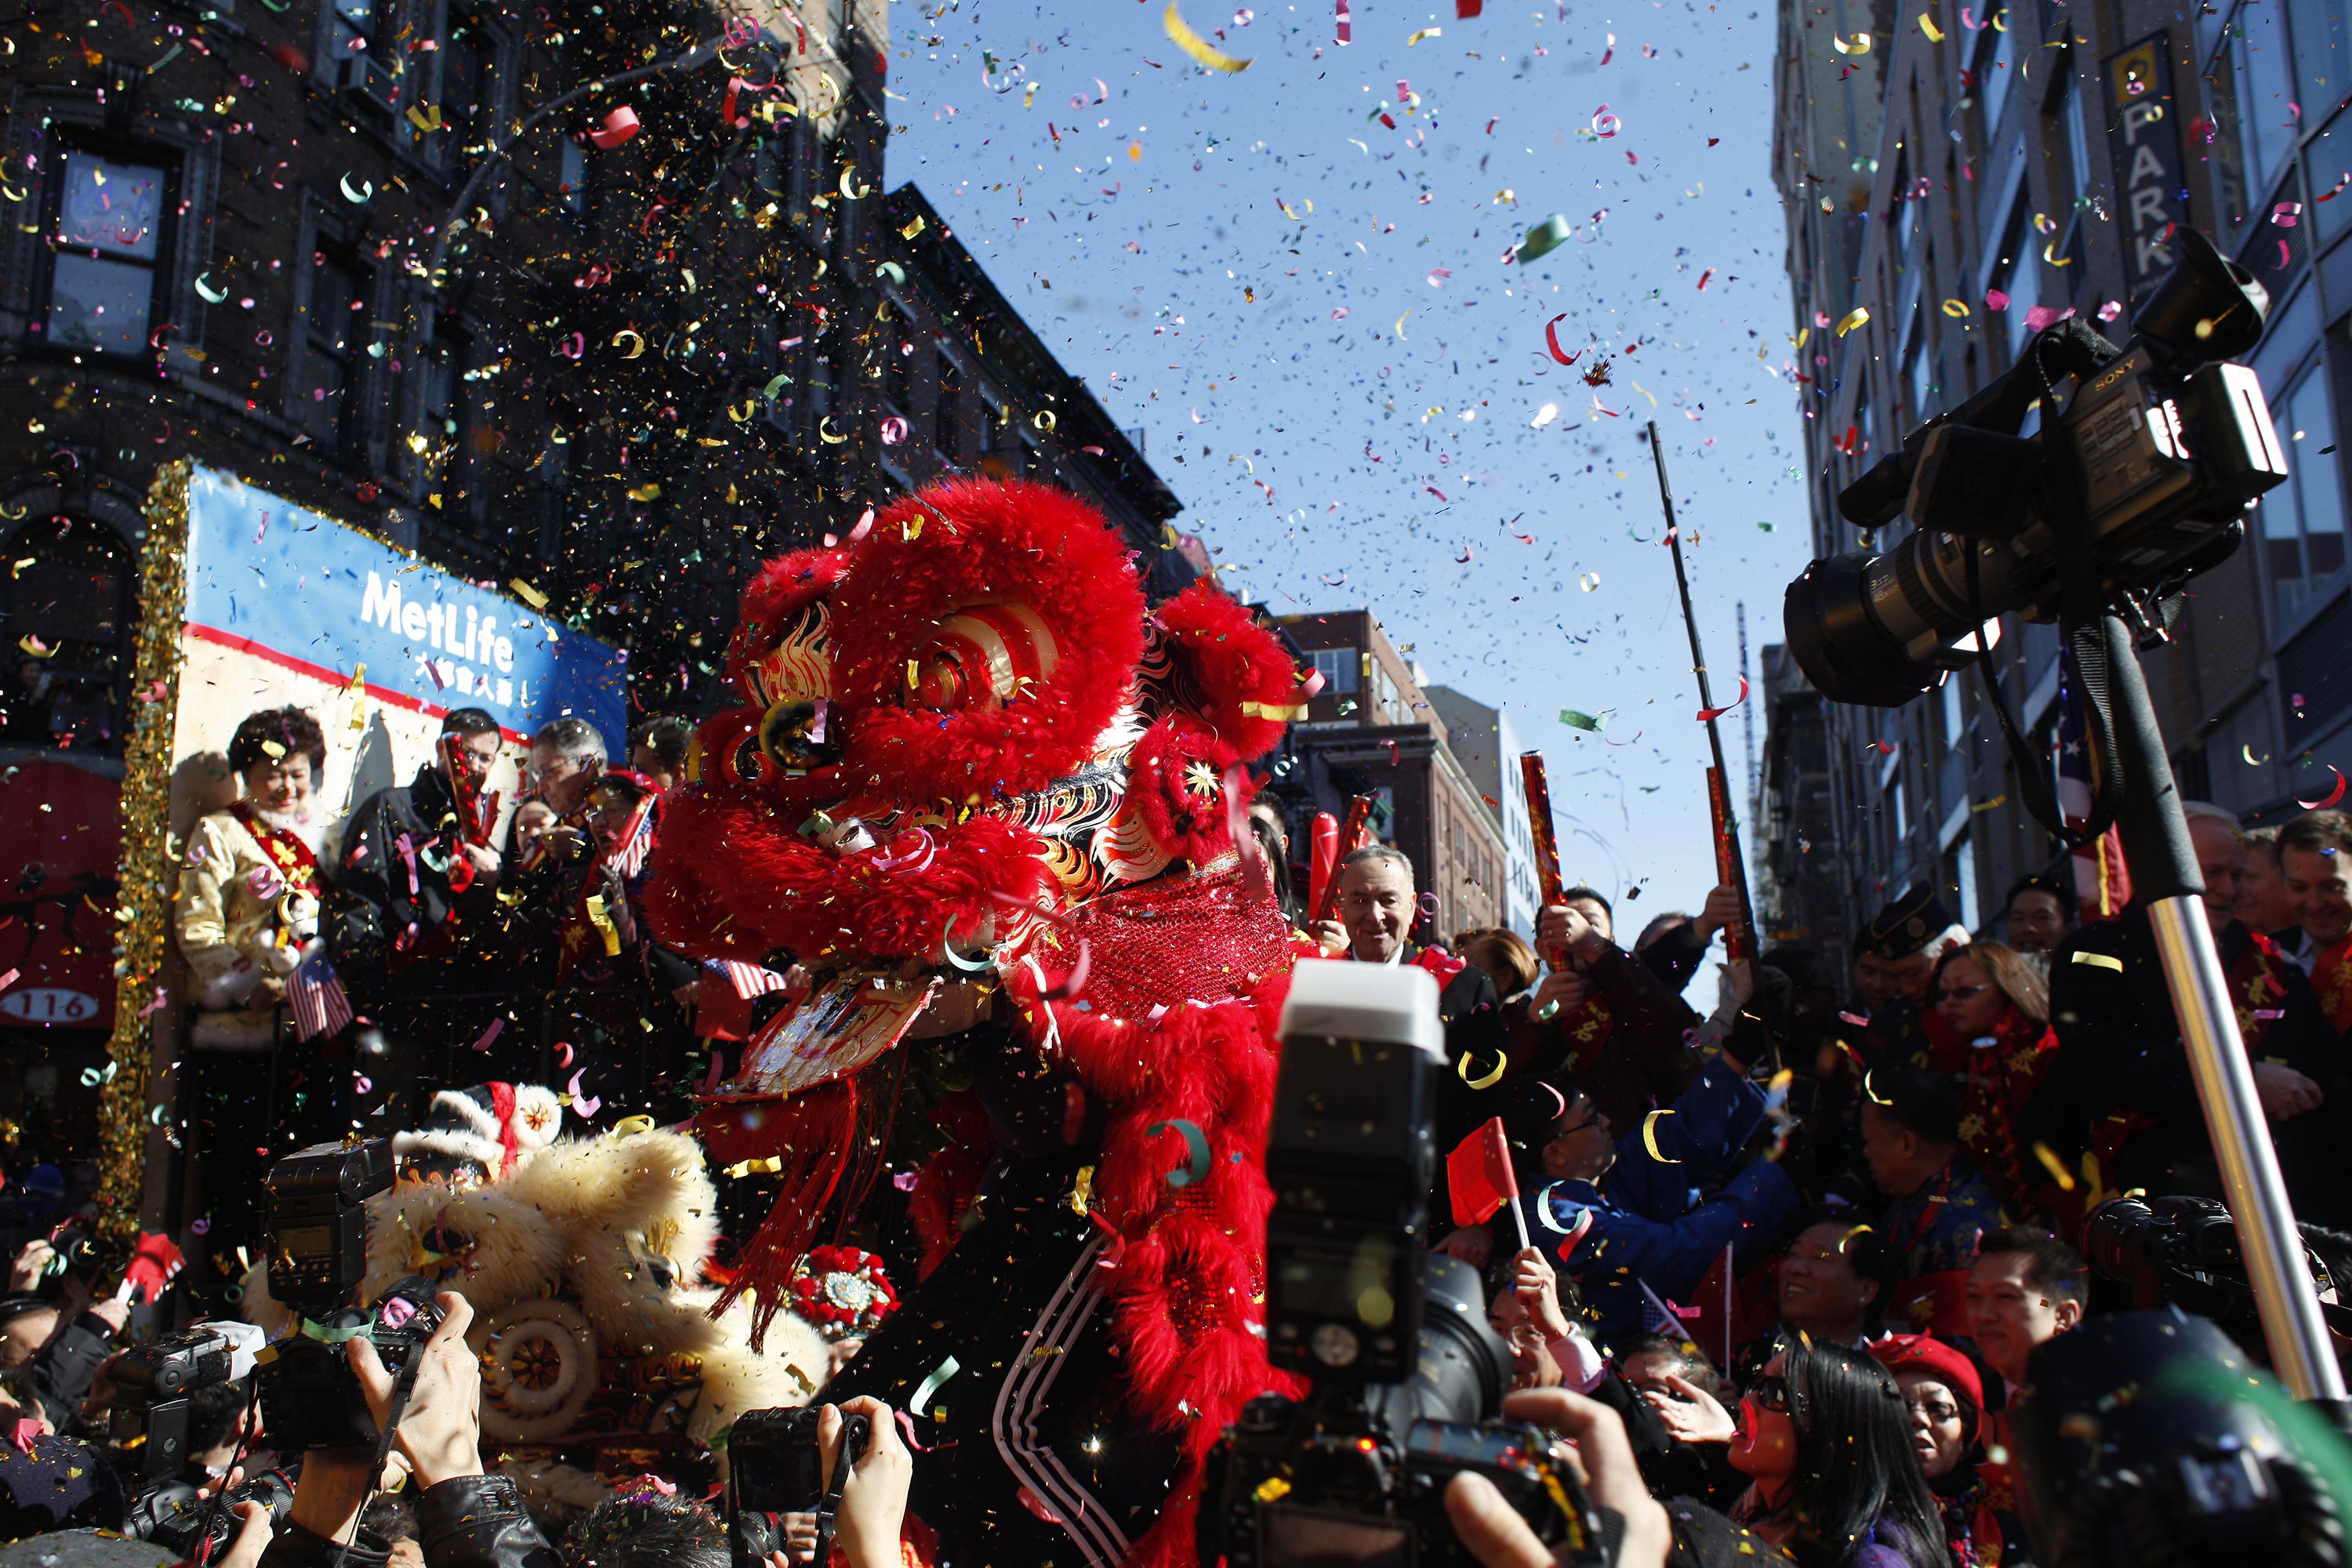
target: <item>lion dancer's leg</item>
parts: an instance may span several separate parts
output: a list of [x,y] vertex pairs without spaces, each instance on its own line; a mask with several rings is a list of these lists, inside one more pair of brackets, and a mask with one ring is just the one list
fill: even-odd
[[834,1401],[866,1393],[906,1411],[929,1389],[911,1431],[924,1452],[917,1465],[909,1510],[938,1532],[942,1568],[1013,1563],[1116,1568],[1159,1516],[1178,1457],[1176,1437],[1154,1431],[1125,1406],[1105,1259],[1116,1238],[1082,1212],[1078,1199],[1092,1158],[1074,1152],[1003,1165],[978,1205],[981,1218],[825,1394]]

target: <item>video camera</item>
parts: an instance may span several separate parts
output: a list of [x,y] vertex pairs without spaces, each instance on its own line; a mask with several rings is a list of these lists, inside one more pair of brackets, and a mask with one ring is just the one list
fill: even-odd
[[803,1512],[815,1517],[817,1534],[814,1561],[827,1561],[835,1518],[848,1475],[871,1441],[871,1423],[863,1413],[843,1411],[840,1450],[845,1462],[837,1464],[830,1489],[824,1480],[818,1408],[807,1407],[746,1412],[728,1432],[730,1546],[738,1568],[761,1568],[772,1553],[784,1550],[779,1516]]
[[[2173,1305],[2217,1323],[2252,1355],[2263,1354],[2263,1330],[2233,1218],[2225,1205],[2209,1197],[2174,1196],[2148,1200],[2120,1196],[2100,1205],[2084,1219],[2084,1254],[2095,1274],[2129,1289],[2133,1307],[2147,1310]],[[2322,1312],[2336,1333],[2352,1335],[2352,1307],[2322,1302]],[[2303,1255],[2316,1290],[2326,1293],[2332,1282],[2329,1268],[2306,1246]]]
[[1267,1340],[1272,1361],[1307,1376],[1312,1392],[1298,1403],[1272,1394],[1252,1401],[1209,1457],[1198,1526],[1202,1563],[1259,1568],[1324,1563],[1381,1568],[1471,1563],[1444,1510],[1444,1489],[1464,1470],[1486,1475],[1563,1563],[1605,1568],[1614,1555],[1615,1521],[1591,1506],[1546,1431],[1494,1418],[1508,1379],[1509,1352],[1488,1323],[1476,1274],[1464,1262],[1427,1252],[1427,1203],[1436,1160],[1433,1125],[1444,1052],[1434,979],[1416,969],[1305,960],[1296,967],[1282,1024],[1284,1047],[1265,1161],[1276,1200],[1268,1223]]
[[2010,1441],[2034,1561],[2085,1568],[2140,1568],[2169,1563],[2261,1563],[2267,1568],[2344,1568],[2347,1556],[2344,1518],[2351,1501],[2329,1483],[2352,1459],[2322,1415],[2287,1400],[2214,1324],[2169,1308],[2094,1316],[2034,1350],[2024,1391],[2012,1406]]
[[[2146,630],[2158,603],[2237,548],[2247,505],[2287,477],[2285,459],[2254,372],[2235,361],[2259,342],[2269,300],[2262,286],[2194,229],[2175,231],[2181,261],[2132,319],[2133,341],[2121,350],[2079,319],[2053,324],[2031,339],[2014,367],[1975,396],[1909,433],[1899,447],[1839,494],[1840,512],[1866,531],[1906,515],[1916,531],[1883,553],[1848,553],[1813,562],[1785,593],[1788,645],[1809,680],[1832,701],[1898,707],[1978,658],[1974,635],[2004,612],[2056,619],[2069,578],[2104,600],[2119,595]],[[2035,401],[2042,401],[2043,439],[2016,435]],[[2073,394],[2056,413],[2058,383],[2072,377]]]
[[116,1449],[134,1461],[137,1483],[149,1487],[178,1476],[191,1461],[189,1429],[194,1396],[201,1388],[235,1383],[254,1371],[263,1335],[257,1326],[239,1322],[205,1322],[135,1345],[115,1359],[108,1373],[118,1390],[109,1412],[110,1436]]
[[257,1372],[262,1414],[272,1440],[282,1451],[375,1445],[382,1435],[347,1361],[344,1342],[358,1336],[372,1340],[385,1368],[398,1375],[444,1321],[432,1285],[419,1276],[403,1279],[368,1310],[352,1305],[366,1277],[366,1201],[392,1184],[394,1163],[388,1142],[313,1145],[280,1161],[268,1174],[267,1264],[271,1291],[299,1318],[295,1331],[259,1352]]

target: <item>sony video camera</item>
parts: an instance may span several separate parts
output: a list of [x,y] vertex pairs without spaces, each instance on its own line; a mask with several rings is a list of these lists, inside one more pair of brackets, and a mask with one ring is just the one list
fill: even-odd
[[202,1388],[235,1383],[253,1371],[262,1342],[262,1330],[243,1322],[208,1321],[135,1345],[112,1361],[109,1374],[118,1390],[109,1411],[110,1437],[116,1450],[131,1461],[138,1485],[152,1486],[179,1475],[190,1462],[189,1430],[194,1395]]
[[247,1500],[262,1504],[273,1527],[282,1527],[289,1515],[300,1468],[299,1461],[289,1468],[264,1469],[213,1500],[201,1499],[194,1487],[179,1481],[153,1488],[131,1502],[123,1533],[173,1552],[179,1560],[201,1563],[217,1563],[242,1525],[236,1507]]
[[309,1147],[279,1162],[268,1175],[267,1268],[271,1290],[299,1319],[295,1330],[260,1352],[256,1372],[265,1426],[281,1452],[377,1444],[381,1434],[346,1358],[343,1342],[361,1335],[372,1340],[385,1368],[398,1374],[444,1321],[433,1287],[420,1276],[404,1279],[367,1310],[352,1305],[365,1277],[366,1200],[392,1184],[394,1163],[388,1142],[375,1141]]
[[[2175,1305],[2216,1323],[2256,1357],[2264,1354],[2263,1331],[2237,1229],[2228,1208],[2215,1199],[2191,1196],[2161,1197],[2149,1201],[2126,1196],[2107,1200],[2086,1215],[2083,1234],[2084,1254],[2095,1274],[2127,1289],[2133,1307],[2146,1310]],[[2323,1301],[2322,1310],[2335,1333],[2352,1334],[2352,1309]],[[2325,1262],[2306,1246],[2303,1253],[2316,1290],[2327,1292],[2332,1278]]]
[[1604,1568],[1613,1555],[1613,1521],[1593,1509],[1542,1428],[1493,1419],[1507,1384],[1511,1357],[1488,1323],[1476,1274],[1464,1262],[1428,1252],[1427,1203],[1436,1166],[1433,1126],[1443,1051],[1435,981],[1419,969],[1306,960],[1296,968],[1283,1019],[1283,1054],[1265,1162],[1276,1201],[1268,1221],[1267,1340],[1274,1363],[1307,1375],[1312,1391],[1302,1402],[1269,1395],[1252,1401],[1210,1456],[1198,1525],[1202,1563],[1254,1568],[1329,1563],[1361,1568],[1417,1568],[1473,1561],[1456,1541],[1443,1503],[1445,1487],[1465,1469],[1486,1475],[1564,1563]]
[[2151,1568],[2168,1563],[2262,1563],[2266,1568],[2345,1568],[2352,1493],[2336,1479],[2352,1470],[2352,1454],[2321,1413],[2292,1404],[2213,1323],[2171,1309],[2096,1314],[2033,1351],[2022,1395],[2013,1396],[2009,1444],[2033,1562],[2086,1568]]
[[[2285,459],[2254,372],[2235,361],[2259,342],[2269,300],[2261,284],[2185,226],[2173,237],[2182,259],[2132,320],[2132,342],[2121,350],[2077,318],[2036,333],[2007,374],[1960,405],[1924,424],[1838,497],[1842,514],[1866,531],[1906,516],[1916,531],[1880,554],[1849,553],[1813,562],[1785,593],[1787,642],[1808,679],[1832,701],[1898,707],[1977,658],[1975,633],[2005,612],[2053,620],[2069,574],[2104,602],[2120,593],[2141,616],[2191,576],[2227,557],[2242,537],[2245,508],[2286,477]],[[2036,399],[2046,428],[2038,440],[2015,434]],[[2058,411],[2057,386],[2071,377],[2072,394]]]
[[778,1519],[788,1512],[814,1515],[818,1535],[816,1560],[824,1561],[834,1531],[834,1518],[847,1478],[857,1458],[867,1451],[872,1426],[864,1413],[842,1412],[841,1452],[849,1462],[838,1465],[830,1489],[824,1484],[819,1429],[820,1409],[805,1406],[746,1412],[730,1428],[727,1444],[730,1509],[730,1545],[738,1568],[758,1568],[784,1545]]

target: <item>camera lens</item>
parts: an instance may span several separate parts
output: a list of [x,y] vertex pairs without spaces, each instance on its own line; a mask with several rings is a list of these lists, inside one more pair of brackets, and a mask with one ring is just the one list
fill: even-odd
[[1476,1271],[1460,1259],[1433,1254],[1426,1260],[1423,1316],[1413,1374],[1403,1382],[1367,1389],[1367,1404],[1400,1436],[1419,1418],[1470,1423],[1495,1416],[1508,1382],[1509,1352],[1487,1321],[1485,1298]]

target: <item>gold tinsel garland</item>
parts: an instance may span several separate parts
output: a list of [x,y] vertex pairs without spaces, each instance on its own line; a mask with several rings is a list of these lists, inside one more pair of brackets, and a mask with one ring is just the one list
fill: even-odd
[[126,1249],[136,1243],[144,1188],[152,1031],[174,885],[168,818],[186,583],[185,542],[191,462],[184,458],[159,468],[144,508],[146,532],[142,558],[132,711],[121,796],[122,847],[116,915],[119,930],[116,1018],[108,1047],[113,1068],[101,1101],[98,1224],[102,1240]]

